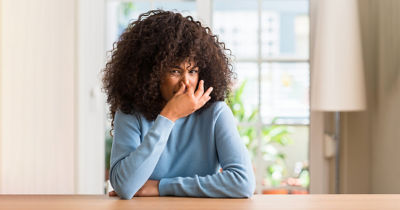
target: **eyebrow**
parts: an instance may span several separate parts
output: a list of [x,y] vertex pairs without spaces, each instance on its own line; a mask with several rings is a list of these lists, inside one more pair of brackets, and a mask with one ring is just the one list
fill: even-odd
[[[178,68],[176,69],[184,70],[179,66],[173,66],[173,68]],[[192,70],[196,68],[200,68],[198,66],[194,66],[189,70]]]

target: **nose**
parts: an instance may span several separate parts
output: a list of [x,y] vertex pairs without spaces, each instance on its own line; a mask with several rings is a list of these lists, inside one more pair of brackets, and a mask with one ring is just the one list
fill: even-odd
[[180,80],[184,82],[184,84],[189,84],[189,77],[188,73],[184,73],[181,78],[182,79]]

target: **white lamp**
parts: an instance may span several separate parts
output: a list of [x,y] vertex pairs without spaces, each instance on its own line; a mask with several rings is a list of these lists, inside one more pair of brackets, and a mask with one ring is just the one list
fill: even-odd
[[366,108],[365,90],[362,55],[359,16],[358,18],[358,11],[357,0],[320,0],[314,2],[317,2],[314,46],[311,59],[311,109],[315,111],[331,111],[335,112],[336,165],[336,176],[335,189],[336,193],[340,193],[339,183],[340,131],[340,112],[349,111],[360,111]]

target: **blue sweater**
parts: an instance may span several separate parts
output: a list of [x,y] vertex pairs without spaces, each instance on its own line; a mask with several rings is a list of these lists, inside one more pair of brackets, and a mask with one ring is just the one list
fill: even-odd
[[[175,123],[160,115],[153,121],[149,121],[140,114],[125,114],[120,111],[116,112],[114,122],[114,137],[111,154],[111,160],[110,181],[114,189],[122,199],[131,199],[148,179],[159,180],[159,190],[160,196],[220,197],[251,197],[255,188],[255,181],[252,166],[246,149],[238,133],[232,112],[224,102],[216,102],[200,113],[196,112],[186,117],[178,119]],[[219,172],[220,166],[223,171]]]

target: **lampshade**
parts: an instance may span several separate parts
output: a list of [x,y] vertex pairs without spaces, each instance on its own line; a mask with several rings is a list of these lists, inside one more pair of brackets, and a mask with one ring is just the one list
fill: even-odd
[[311,66],[312,70],[311,79],[311,109],[322,111],[354,111],[366,109],[365,94],[365,82],[363,70],[362,52],[357,0],[319,0],[317,3],[315,33],[313,53],[311,59]]

